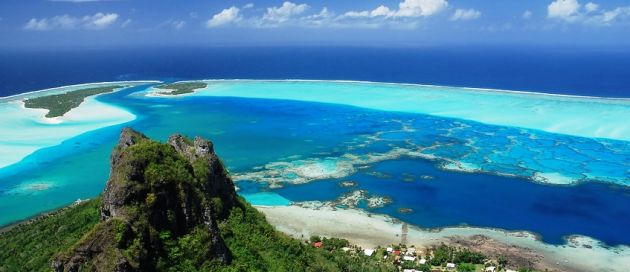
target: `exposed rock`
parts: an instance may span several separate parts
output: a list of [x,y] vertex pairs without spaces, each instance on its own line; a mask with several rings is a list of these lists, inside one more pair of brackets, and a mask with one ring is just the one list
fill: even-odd
[[[123,128],[117,145],[114,149],[110,158],[110,163],[111,167],[109,180],[106,185],[103,195],[103,199],[101,211],[101,216],[102,220],[106,220],[112,217],[122,216],[120,208],[132,197],[129,194],[134,191],[129,188],[130,184],[123,181],[128,180],[135,180],[142,171],[133,165],[126,165],[122,157],[124,151],[128,148],[138,143],[139,141],[148,139],[146,136],[129,128]],[[124,172],[119,169],[129,167]]]
[[408,214],[413,213],[413,209],[405,207],[402,207],[397,210],[397,211],[402,214]]
[[353,181],[343,181],[339,183],[339,186],[342,187],[353,187],[357,186],[357,182]]
[[84,268],[94,271],[154,271],[161,254],[164,254],[164,239],[176,239],[201,228],[207,232],[208,242],[205,255],[209,259],[215,259],[224,264],[230,262],[230,254],[220,235],[218,220],[226,218],[231,208],[238,204],[234,185],[221,161],[215,154],[212,142],[199,137],[192,141],[181,135],[170,136],[167,145],[152,141],[144,135],[126,127],[122,132],[119,141],[112,154],[110,176],[104,192],[101,207],[101,222],[85,237],[67,252],[59,255],[54,259],[52,265],[55,271],[78,271]]

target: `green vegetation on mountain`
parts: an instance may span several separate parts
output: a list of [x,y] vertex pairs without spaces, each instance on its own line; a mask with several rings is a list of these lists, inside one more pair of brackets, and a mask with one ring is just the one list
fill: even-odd
[[46,109],[50,111],[45,116],[49,118],[62,116],[74,108],[78,107],[87,97],[100,94],[113,92],[115,89],[124,88],[124,86],[108,86],[104,87],[96,87],[76,90],[61,94],[51,95],[31,98],[24,101],[26,108],[37,108]]
[[190,93],[194,92],[194,90],[199,89],[206,88],[208,83],[200,82],[178,82],[174,83],[163,84],[155,86],[155,88],[162,89],[171,90],[167,92],[160,92],[160,94],[167,95],[178,95]]
[[45,215],[26,223],[20,224],[0,234],[0,267],[0,271],[49,271],[51,258],[58,252],[66,250],[79,240],[83,235],[99,222],[99,211],[100,199],[95,199]]
[[60,211],[14,228],[0,235],[0,244],[3,249],[0,255],[0,271],[253,271],[393,271],[396,267],[391,263],[383,263],[363,255],[345,253],[340,247],[348,245],[346,240],[326,240],[327,247],[318,248],[280,233],[268,224],[264,216],[236,195],[233,184],[226,169],[214,152],[212,143],[200,138],[191,140],[179,135],[170,136],[167,144],[152,141],[141,134],[125,128],[111,157],[111,174],[102,197]]

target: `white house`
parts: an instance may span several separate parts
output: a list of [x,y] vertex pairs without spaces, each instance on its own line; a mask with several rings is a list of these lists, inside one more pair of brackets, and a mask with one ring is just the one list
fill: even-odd
[[508,269],[507,268],[506,272],[518,272],[516,270]]
[[490,267],[486,267],[485,270],[487,272],[493,272],[497,269],[496,268],[495,266],[488,266]]
[[372,256],[375,250],[373,249],[364,249],[364,254],[367,256]]
[[403,260],[408,261],[415,261],[416,258],[412,256],[405,256],[404,255]]
[[416,248],[409,248],[407,249],[407,253],[408,255],[412,255],[416,252]]
[[386,251],[389,253],[393,252],[393,248],[391,247],[387,247]]
[[426,265],[427,260],[423,258],[419,260],[419,263],[424,265],[425,263]]
[[446,268],[450,270],[451,270],[455,269],[456,265],[453,263],[447,263]]

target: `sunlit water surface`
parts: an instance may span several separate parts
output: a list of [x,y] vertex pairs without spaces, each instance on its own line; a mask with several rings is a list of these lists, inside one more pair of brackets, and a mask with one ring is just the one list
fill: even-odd
[[[177,132],[192,136],[199,135],[213,140],[217,151],[233,174],[242,195],[255,204],[278,205],[308,201],[334,201],[343,195],[358,190],[366,190],[370,196],[390,198],[392,203],[370,209],[363,200],[358,207],[399,218],[422,227],[442,227],[466,224],[476,226],[536,232],[548,243],[562,243],[565,236],[576,234],[590,236],[611,245],[630,244],[630,236],[624,234],[630,227],[630,179],[630,142],[620,140],[572,136],[531,129],[485,124],[460,118],[439,117],[418,113],[375,110],[344,105],[303,101],[201,95],[172,98],[146,97],[142,95],[146,87],[136,87],[116,93],[97,97],[99,101],[125,108],[136,115],[137,119],[128,123],[92,131],[67,140],[59,145],[37,151],[18,163],[0,170],[0,224],[5,224],[69,204],[79,198],[93,198],[103,190],[109,170],[109,155],[122,126],[130,126],[154,138],[164,141],[171,134]],[[341,181],[354,181],[355,187],[341,187]],[[399,208],[411,208],[411,213],[400,213]],[[352,87],[338,82],[343,89]]]

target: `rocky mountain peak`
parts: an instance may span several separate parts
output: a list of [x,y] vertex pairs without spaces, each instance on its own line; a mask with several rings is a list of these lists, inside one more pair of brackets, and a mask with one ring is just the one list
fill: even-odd
[[56,271],[76,271],[83,267],[99,267],[109,271],[150,271],[155,269],[168,241],[194,232],[207,238],[206,255],[222,263],[229,263],[230,255],[219,233],[217,221],[225,218],[231,208],[238,204],[237,198],[233,183],[222,163],[215,153],[212,142],[197,136],[193,141],[180,134],[170,136],[166,144],[153,141],[141,133],[125,127],[121,133],[118,143],[111,156],[111,172],[102,198],[101,209],[101,221],[87,237],[81,241],[70,251],[57,257],[52,264]]

